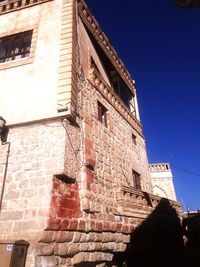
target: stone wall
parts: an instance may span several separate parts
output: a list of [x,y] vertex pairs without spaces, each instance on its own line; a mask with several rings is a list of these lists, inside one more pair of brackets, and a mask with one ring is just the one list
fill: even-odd
[[[94,190],[94,194],[90,191],[91,197],[95,198],[96,191],[103,192],[101,187],[106,188],[106,193],[112,197],[113,188],[120,186],[128,186],[133,187],[132,169],[136,171],[141,175],[141,180],[142,190],[146,191],[151,193],[151,183],[148,170],[148,167],[144,140],[123,118],[113,107],[109,102],[105,100],[97,90],[88,82],[81,92],[82,96],[82,100],[81,117],[83,117],[82,126],[84,130],[84,156],[85,154],[84,162],[91,163],[94,167],[94,172],[88,171],[89,178],[88,181],[89,185],[92,181],[92,186]],[[108,127],[105,127],[98,119],[98,105],[97,101],[101,102],[109,112],[107,112],[108,122]],[[97,202],[100,204],[105,197],[103,194],[97,197]],[[136,145],[132,139],[132,132],[136,137]]]
[[[53,175],[63,173],[64,169],[65,141],[65,131],[60,120],[56,121],[49,121],[10,128],[8,138],[9,143],[0,146],[0,179],[2,202],[0,216],[0,240],[8,239],[9,240],[17,240],[24,239],[30,242],[29,254],[31,255],[35,247],[35,243],[38,239],[42,230],[46,228],[50,212],[51,194],[53,186]],[[28,259],[27,266],[33,266]],[[4,181],[5,183],[4,191],[2,187]],[[10,153],[8,150],[10,143]],[[33,263],[33,257],[30,261]]]
[[[146,199],[145,195],[130,191],[125,194],[120,192],[120,187],[133,188],[132,175],[132,168],[141,173],[142,185],[143,190],[151,190],[150,184],[144,139],[135,131],[130,126],[120,115],[99,93],[90,83],[86,81],[79,82],[79,112],[76,125],[66,123],[65,127],[71,142],[65,147],[73,150],[65,154],[70,156],[66,162],[66,173],[72,163],[74,167],[70,177],[60,180],[54,177],[51,196],[50,211],[47,227],[39,241],[38,248],[37,267],[54,266],[55,262],[59,265],[73,266],[82,263],[97,265],[102,262],[112,264],[113,257],[117,253],[124,252],[130,240],[130,235],[134,229],[147,217],[152,210],[152,207],[157,205],[159,201],[158,199],[151,206]],[[97,100],[104,104],[108,110],[109,120],[107,129],[98,119],[97,110]],[[137,144],[133,144],[131,133],[133,132],[137,137]]]

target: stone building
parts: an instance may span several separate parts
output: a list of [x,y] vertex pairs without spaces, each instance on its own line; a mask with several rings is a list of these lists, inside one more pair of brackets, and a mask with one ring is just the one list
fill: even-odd
[[153,193],[156,195],[176,201],[176,195],[174,187],[172,171],[171,172],[170,164],[168,163],[160,163],[156,164],[149,164],[149,167],[150,173],[153,189]]
[[[117,266],[114,257],[125,250],[130,242],[130,235],[154,210],[160,203],[161,198],[153,194],[152,184],[149,172],[144,138],[138,110],[135,83],[83,0],[0,0],[0,114],[6,121],[6,127],[2,124],[0,152],[0,190],[1,194],[0,213],[0,244],[23,240],[30,244],[25,267],[80,266]],[[170,201],[170,206],[179,213],[180,207],[178,202]],[[9,128],[7,142],[5,134]],[[160,217],[165,217],[164,212]]]

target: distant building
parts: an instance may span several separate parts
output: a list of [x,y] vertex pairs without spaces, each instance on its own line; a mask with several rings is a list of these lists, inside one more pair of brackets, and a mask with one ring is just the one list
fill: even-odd
[[152,184],[153,188],[153,192],[155,195],[177,201],[176,196],[173,180],[173,177],[171,169],[169,163],[159,163],[157,164],[149,164],[149,168]]

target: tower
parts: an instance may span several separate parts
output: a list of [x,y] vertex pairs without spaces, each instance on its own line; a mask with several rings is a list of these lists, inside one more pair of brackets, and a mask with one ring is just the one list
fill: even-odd
[[169,163],[161,163],[157,164],[151,164],[149,165],[151,180],[152,178],[153,192],[155,195],[159,195],[160,197],[164,197],[176,201],[176,196],[173,181],[173,177],[171,169]]

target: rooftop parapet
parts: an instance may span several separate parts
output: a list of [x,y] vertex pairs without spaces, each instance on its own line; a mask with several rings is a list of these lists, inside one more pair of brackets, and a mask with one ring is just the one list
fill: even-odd
[[170,168],[170,164],[168,163],[159,163],[157,164],[149,164],[149,168],[150,172],[167,171],[170,171],[171,170]]

